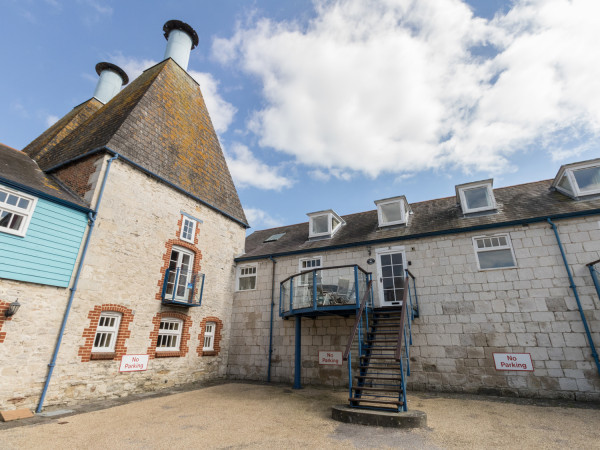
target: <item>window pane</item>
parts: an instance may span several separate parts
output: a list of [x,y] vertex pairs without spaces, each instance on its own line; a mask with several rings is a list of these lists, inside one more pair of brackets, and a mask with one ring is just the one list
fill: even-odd
[[481,269],[499,268],[506,267],[511,267],[516,266],[513,259],[511,249],[504,249],[502,250],[496,250],[480,252],[478,254]]
[[467,209],[474,209],[479,208],[490,207],[491,203],[488,194],[488,188],[485,186],[481,187],[463,190],[464,195],[467,205]]
[[23,209],[27,209],[29,205],[29,200],[22,198],[20,198],[18,203],[18,207]]
[[4,227],[8,228],[11,220],[12,218],[12,214],[5,211],[1,211],[3,212],[0,212],[0,227]]
[[6,202],[8,204],[14,206],[16,206],[19,198],[16,196],[11,194],[10,193]]
[[401,210],[401,205],[399,201],[394,203],[384,204],[380,206],[381,208],[382,218],[384,223],[395,222],[403,220]]
[[253,277],[241,277],[239,280],[239,290],[246,290],[255,289],[256,281],[256,277],[252,276]]
[[1,192],[0,190],[0,202],[5,202],[7,197],[7,194],[5,192]]
[[319,216],[312,218],[313,226],[313,234],[324,233],[328,232],[328,218],[329,217],[327,215]]
[[593,167],[576,170],[573,173],[577,182],[579,189],[583,192],[600,190],[600,166],[598,167]]

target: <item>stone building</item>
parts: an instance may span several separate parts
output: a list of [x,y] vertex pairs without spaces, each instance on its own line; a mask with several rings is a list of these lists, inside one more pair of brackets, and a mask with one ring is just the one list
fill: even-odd
[[[376,210],[339,217],[333,210],[309,213],[309,222],[254,232],[246,239],[245,254],[237,259],[237,280],[232,320],[233,328],[229,351],[228,374],[233,378],[291,382],[295,375],[298,321],[301,316],[300,371],[302,382],[335,385],[348,384],[348,370],[342,365],[319,364],[319,352],[342,352],[347,344],[355,317],[332,302],[343,288],[345,300],[356,282],[351,265],[372,273],[375,309],[397,305],[403,294],[405,268],[414,276],[420,312],[412,324],[409,389],[502,394],[531,397],[553,397],[600,400],[600,368],[594,347],[600,346],[600,302],[588,264],[600,260],[600,159],[562,166],[555,179],[496,189],[492,179],[456,186],[455,196],[410,204],[404,196],[376,201]],[[505,371],[493,354],[518,354],[527,359],[529,365]],[[293,298],[290,302],[289,276],[306,271],[294,277]]]
[[[181,21],[168,21],[163,30],[168,41],[165,59],[130,83],[124,71],[110,63],[97,64],[100,79],[93,97],[75,108],[20,151],[0,145],[0,410],[52,406],[124,395],[186,383],[223,378],[347,385],[351,379],[345,366],[319,363],[319,352],[343,352],[355,324],[356,300],[369,297],[366,283],[372,279],[373,310],[399,307],[407,292],[404,275],[408,268],[419,296],[419,314],[412,324],[410,388],[419,389],[494,393],[523,396],[600,399],[599,359],[593,348],[600,343],[599,300],[587,265],[600,259],[600,159],[561,167],[555,179],[494,190],[492,179],[458,186],[453,197],[410,204],[404,196],[376,201],[374,210],[340,217],[332,210],[310,213],[306,223],[258,231],[245,238],[247,222],[198,84],[186,71],[190,51],[199,43],[195,30]],[[494,354],[529,354],[527,370],[498,370]]]
[[[6,309],[10,303],[20,303],[18,312],[0,323],[2,335],[0,346],[0,409],[31,408],[127,394],[225,376],[235,270],[233,258],[243,252],[246,219],[197,82],[186,71],[189,54],[199,41],[195,31],[184,22],[170,21],[163,27],[168,43],[164,61],[148,69],[128,86],[127,75],[115,65],[103,63],[96,66],[100,79],[93,98],[76,107],[20,152],[0,147],[0,189],[2,193],[11,173],[32,202],[37,200],[29,228],[23,236],[10,236],[12,247],[7,247],[0,227],[0,306]],[[53,227],[46,226],[38,246],[27,262],[35,268],[33,275],[13,272],[24,272],[6,256],[26,251],[46,203],[74,211],[71,225],[64,211],[53,214]],[[46,271],[61,277],[58,283],[42,277]],[[39,252],[57,255],[41,259]]]

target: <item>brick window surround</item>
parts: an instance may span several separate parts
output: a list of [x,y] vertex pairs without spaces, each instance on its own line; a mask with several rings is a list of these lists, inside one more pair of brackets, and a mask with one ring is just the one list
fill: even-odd
[[[125,343],[130,336],[131,332],[129,327],[134,318],[132,310],[122,306],[114,304],[103,304],[95,307],[89,312],[88,317],[90,321],[89,327],[84,329],[83,337],[85,341],[84,345],[79,348],[78,356],[81,356],[81,361],[86,362],[93,360],[120,360],[123,355],[127,354],[127,347]],[[114,352],[104,353],[92,352],[93,343],[101,313],[106,311],[122,313],[122,315],[116,340]]]
[[[198,337],[199,341],[197,352],[199,356],[216,356],[219,354],[220,350],[221,333],[223,325],[222,321],[216,317],[210,316],[203,319],[200,324],[200,333]],[[213,351],[203,351],[205,326],[207,322],[215,322],[215,331],[213,347]]]
[[[0,331],[2,330],[3,325],[5,321],[9,321],[13,318],[11,317],[5,317],[5,311],[9,309],[10,304],[11,303],[0,300]],[[4,342],[6,336],[6,332],[0,332],[0,344]]]
[[[168,357],[182,357],[186,356],[189,350],[190,330],[192,323],[191,317],[184,314],[172,311],[159,312],[153,319],[152,322],[154,326],[153,330],[150,335],[150,345],[148,348],[147,353],[150,359]],[[176,318],[183,321],[183,326],[180,343],[180,351],[157,351],[156,347],[159,331],[160,323],[162,318]]]
[[196,274],[200,272],[200,262],[202,258],[201,252],[197,247],[200,229],[199,222],[195,228],[194,244],[184,241],[179,238],[183,220],[183,216],[181,216],[177,225],[177,229],[176,238],[168,240],[165,244],[166,250],[162,258],[163,260],[163,265],[160,271],[160,276],[158,282],[158,291],[155,297],[158,301],[162,300],[162,292],[165,275],[169,265],[173,246],[180,247],[190,250],[194,255],[194,260],[192,269],[192,273]]

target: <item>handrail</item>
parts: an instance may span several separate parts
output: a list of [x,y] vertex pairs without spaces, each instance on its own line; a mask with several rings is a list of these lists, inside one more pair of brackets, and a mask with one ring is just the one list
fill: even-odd
[[352,345],[365,308],[366,306],[367,300],[369,297],[371,286],[373,282],[372,280],[369,280],[368,284],[362,299],[361,302],[360,308],[357,314],[354,326],[349,338],[348,343],[343,355],[343,360],[346,361],[348,357]]
[[587,265],[585,266],[588,266],[589,267],[594,265],[600,263],[600,259],[595,261],[585,264]]
[[406,288],[404,289],[402,303],[400,322],[399,332],[398,334],[397,345],[395,353],[395,359],[400,362],[401,359],[401,351],[402,339],[404,331],[404,325],[406,317],[407,303],[408,292],[409,284],[409,280],[407,276],[405,279],[405,284]]
[[366,271],[359,266],[354,264],[349,265],[343,265],[327,267],[316,267],[312,269],[306,270],[289,276],[280,282],[280,285],[286,282],[292,278],[301,275],[315,271],[322,270],[326,270],[344,268],[353,268],[355,267],[366,275],[372,273]]
[[416,277],[407,269],[405,269],[405,272],[414,280],[416,280]]

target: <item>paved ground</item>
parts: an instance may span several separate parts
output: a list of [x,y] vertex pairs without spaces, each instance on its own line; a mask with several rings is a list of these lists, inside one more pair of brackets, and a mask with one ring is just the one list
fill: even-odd
[[88,448],[93,449],[120,448],[262,448],[409,448],[432,449],[473,448],[563,448],[600,449],[600,404],[579,404],[503,399],[488,397],[412,394],[409,398],[409,408],[425,411],[428,416],[428,428],[410,431],[404,431],[338,423],[330,418],[332,405],[343,403],[348,392],[317,388],[306,388],[295,392],[287,386],[229,383],[189,391],[131,401],[104,402],[100,405],[78,408],[77,414],[51,418],[37,417],[15,423],[0,423],[0,449]]

